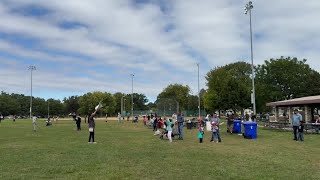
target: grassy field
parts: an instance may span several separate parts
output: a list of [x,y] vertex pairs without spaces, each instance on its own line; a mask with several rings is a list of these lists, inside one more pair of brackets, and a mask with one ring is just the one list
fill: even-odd
[[42,129],[33,133],[31,120],[18,120],[14,122],[6,120],[0,124],[0,179],[28,179],[135,179],[240,179],[320,179],[320,135],[305,135],[305,142],[293,142],[291,133],[258,128],[258,140],[249,140],[237,135],[229,135],[225,133],[225,126],[221,134],[223,142],[219,144],[210,143],[210,133],[206,131],[204,144],[199,144],[197,137],[197,130],[185,130],[185,140],[181,141],[176,140],[172,143],[154,136],[151,130],[144,127],[141,123],[137,124],[126,122],[119,124],[115,121],[106,123],[102,121],[97,122],[96,137],[97,144],[88,144],[88,132],[86,124],[82,123],[83,131],[77,132],[73,121],[62,121],[51,127],[45,127],[45,121],[38,122]]

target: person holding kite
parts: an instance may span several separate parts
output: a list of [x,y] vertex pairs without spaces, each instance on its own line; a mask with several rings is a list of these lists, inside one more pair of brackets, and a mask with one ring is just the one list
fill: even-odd
[[92,143],[96,144],[95,139],[94,141],[95,126],[95,122],[94,118],[96,115],[96,114],[102,106],[101,101],[95,108],[95,110],[90,116],[88,120],[89,134],[89,138],[88,143]]

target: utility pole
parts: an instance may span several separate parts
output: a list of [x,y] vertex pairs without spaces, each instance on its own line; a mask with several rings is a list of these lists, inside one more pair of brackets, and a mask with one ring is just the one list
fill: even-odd
[[30,103],[30,119],[32,119],[32,94],[33,86],[32,88],[33,84],[33,81],[32,83],[33,77],[33,71],[36,70],[36,66],[30,65],[32,66],[29,66],[28,70],[32,71],[31,72],[31,83],[30,88],[31,88]]

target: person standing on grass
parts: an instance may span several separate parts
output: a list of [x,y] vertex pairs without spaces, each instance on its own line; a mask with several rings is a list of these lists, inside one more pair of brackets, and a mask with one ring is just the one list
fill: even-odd
[[0,112],[0,124],[3,119],[3,116]]
[[166,124],[167,136],[170,142],[172,142],[172,123],[171,119],[167,119]]
[[300,121],[300,124],[298,128],[298,140],[303,141],[304,141],[303,131],[304,127],[303,123],[304,125],[304,122],[302,121]]
[[146,127],[147,120],[146,116],[143,116],[143,122]]
[[118,123],[121,123],[122,119],[122,117],[120,113],[118,113]]
[[157,117],[154,117],[153,126],[153,131],[157,131],[158,119]]
[[212,119],[211,119],[212,135],[211,142],[215,142],[214,141],[215,136],[218,140],[217,143],[219,142],[219,143],[221,142],[220,131],[219,127],[220,125],[220,119],[218,118],[216,113],[214,113]]
[[179,140],[183,140],[183,126],[184,118],[182,114],[180,113],[178,113],[177,119],[178,125],[179,139],[178,137]]
[[204,133],[204,126],[202,123],[199,128],[198,136],[200,143],[203,143]]
[[298,141],[297,136],[297,132],[300,125],[300,122],[303,121],[302,116],[298,111],[296,108],[294,111],[294,113],[292,117],[292,123],[293,129],[294,139],[292,140]]
[[77,129],[79,131],[81,131],[81,119],[80,114],[79,114],[76,119]]
[[37,117],[33,115],[32,122],[34,130],[35,131],[36,131],[37,123]]
[[88,143],[96,143],[94,139],[95,127],[95,121],[94,119],[98,110],[95,110],[90,116],[88,121],[89,133],[89,138]]
[[232,133],[232,126],[235,115],[234,117],[234,113],[228,112],[227,119],[227,133],[228,131],[231,135]]

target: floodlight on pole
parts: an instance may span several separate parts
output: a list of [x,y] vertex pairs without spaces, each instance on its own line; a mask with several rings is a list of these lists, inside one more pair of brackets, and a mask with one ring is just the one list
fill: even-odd
[[50,115],[49,111],[50,113],[49,108],[49,98],[47,104],[48,105],[47,110],[48,108],[48,117],[49,119]]
[[253,55],[253,46],[252,29],[252,24],[251,11],[253,8],[253,6],[252,1],[249,1],[245,6],[244,11],[245,9],[245,14],[248,14],[249,11],[250,25],[250,34],[251,50],[251,60],[252,76],[252,88],[251,101],[253,105],[253,112],[255,116],[256,114],[256,110],[255,89],[255,74],[254,70]]
[[32,83],[33,75],[33,71],[36,70],[36,66],[30,65],[32,66],[29,66],[28,70],[32,71],[31,72],[31,82],[30,86],[31,90],[30,101],[30,119],[32,119],[32,89],[33,81]]
[[200,63],[197,63],[198,71],[198,104],[199,116],[198,116],[200,120],[201,109],[199,108],[201,108],[200,105],[200,80],[199,76],[200,72],[199,73],[200,68],[200,66],[199,68]]
[[131,101],[132,105],[131,110],[132,120],[134,120],[133,113],[133,104],[134,106],[133,99],[133,82],[134,74],[130,74],[130,75],[132,79],[132,90],[131,97],[132,103]]

